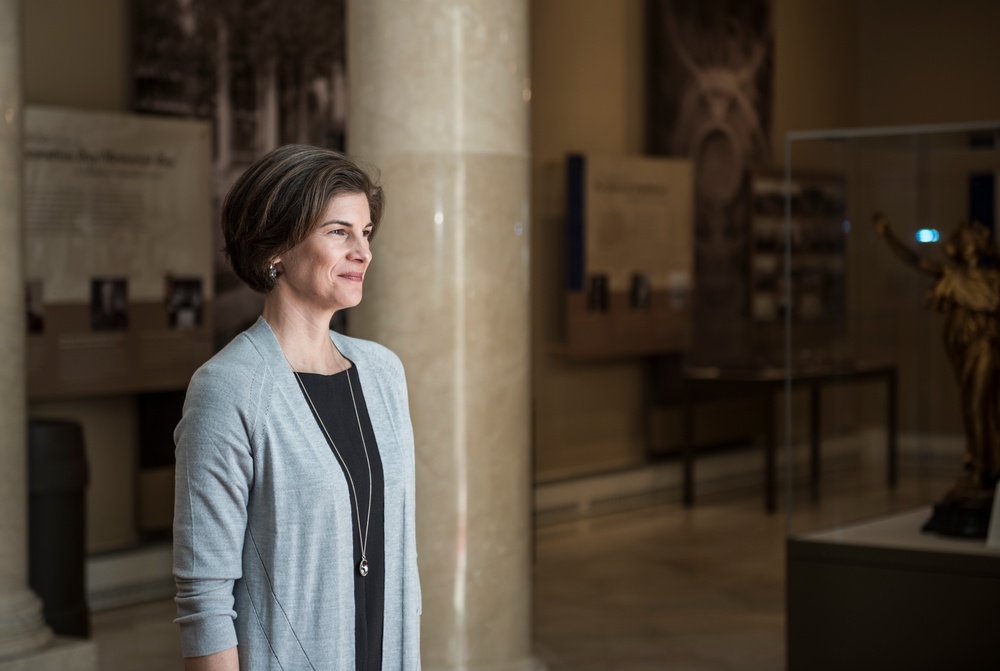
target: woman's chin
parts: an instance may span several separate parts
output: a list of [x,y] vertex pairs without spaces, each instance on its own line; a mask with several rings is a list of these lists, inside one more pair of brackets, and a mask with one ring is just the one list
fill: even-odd
[[350,297],[341,296],[335,301],[331,301],[331,307],[337,311],[354,307],[360,304],[362,296],[360,292],[355,296],[348,296]]

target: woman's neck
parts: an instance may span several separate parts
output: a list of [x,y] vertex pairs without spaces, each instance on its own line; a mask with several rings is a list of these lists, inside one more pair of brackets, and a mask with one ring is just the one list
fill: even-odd
[[266,296],[262,315],[274,333],[285,357],[292,369],[297,372],[331,375],[346,370],[351,364],[336,348],[329,335],[329,324],[333,314],[311,312],[288,304],[272,294]]

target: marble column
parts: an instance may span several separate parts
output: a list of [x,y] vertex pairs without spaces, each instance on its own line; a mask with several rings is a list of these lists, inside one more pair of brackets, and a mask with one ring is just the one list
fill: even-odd
[[23,106],[21,98],[20,0],[0,0],[0,438],[0,589],[0,658],[13,656],[41,647],[53,637],[42,621],[40,602],[27,587],[26,409],[24,359],[25,339],[21,209],[21,131]]
[[43,621],[41,601],[28,589],[27,543],[27,504],[25,342],[22,203],[22,127],[21,0],[0,0],[0,671],[47,669],[83,670],[96,668],[96,650],[92,643],[54,642],[52,633]]
[[352,334],[378,341],[398,353],[406,367],[416,442],[418,549],[423,591],[422,662],[424,670],[514,670],[539,668],[531,653],[531,479],[529,413],[529,259],[528,14],[526,0],[353,0],[348,3],[349,152],[379,167],[387,196],[386,216],[373,244],[374,261],[367,275],[364,300],[348,317]]

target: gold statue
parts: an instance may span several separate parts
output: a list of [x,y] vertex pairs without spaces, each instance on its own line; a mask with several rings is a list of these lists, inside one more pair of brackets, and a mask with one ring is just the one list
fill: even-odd
[[951,234],[944,249],[948,262],[941,263],[922,257],[904,244],[893,233],[884,214],[875,213],[874,227],[900,259],[935,279],[928,296],[928,305],[945,314],[944,341],[960,387],[966,446],[963,471],[952,488],[935,508],[935,514],[923,529],[953,536],[985,537],[1000,469],[1000,253],[993,242],[990,230],[977,222],[961,223]]

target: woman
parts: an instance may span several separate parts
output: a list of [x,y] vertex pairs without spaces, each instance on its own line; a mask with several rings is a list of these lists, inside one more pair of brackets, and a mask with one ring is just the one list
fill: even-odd
[[419,617],[421,601],[415,551],[413,442],[404,375],[398,357],[379,345],[330,332],[332,314],[360,302],[365,273],[372,258],[370,244],[383,210],[382,188],[350,159],[332,150],[286,145],[261,158],[234,184],[222,208],[226,253],[237,276],[265,297],[262,317],[197,371],[189,386],[182,419],[175,432],[177,463],[174,532],[174,570],[182,647],[186,670],[390,670],[419,668]]

